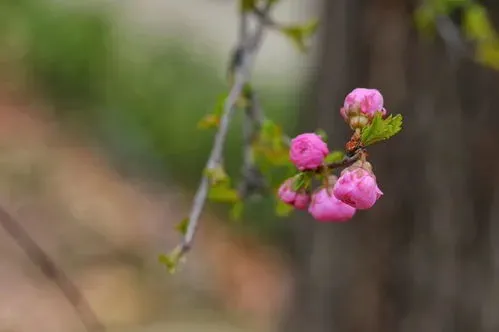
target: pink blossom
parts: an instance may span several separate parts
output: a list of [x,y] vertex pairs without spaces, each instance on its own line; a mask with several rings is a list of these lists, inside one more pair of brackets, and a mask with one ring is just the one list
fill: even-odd
[[293,205],[296,209],[300,209],[302,210],[307,208],[310,201],[310,195],[306,191],[302,190],[298,192],[292,190],[293,182],[294,178],[290,178],[285,181],[280,187],[278,191],[278,195],[281,200],[286,204]]
[[346,121],[358,121],[362,122],[364,117],[368,120],[373,118],[376,112],[381,112],[383,116],[386,114],[386,110],[383,106],[384,100],[382,94],[376,89],[356,88],[347,95],[344,102],[344,107],[340,111],[341,114]]
[[297,193],[293,206],[297,209],[302,210],[306,209],[309,205],[311,199],[309,194],[305,193]]
[[371,208],[375,203],[383,194],[377,185],[375,176],[367,170],[358,166],[357,168],[345,169],[333,188],[333,193],[338,199],[355,208],[361,210]]
[[290,154],[290,158],[291,160],[299,170],[312,170],[317,168],[322,165],[324,158],[328,155],[329,151],[327,146],[320,136],[314,133],[306,133],[297,136],[291,141]]
[[336,198],[332,193],[328,193],[327,189],[323,188],[313,194],[311,203],[308,210],[309,212],[316,220],[324,222],[343,222],[349,220],[354,216],[356,209],[351,206],[344,203]]

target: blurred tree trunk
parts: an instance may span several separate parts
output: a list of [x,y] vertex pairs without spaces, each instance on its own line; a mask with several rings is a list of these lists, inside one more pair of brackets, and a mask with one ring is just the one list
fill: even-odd
[[[359,211],[353,221],[343,224],[320,224],[304,217],[296,222],[295,253],[297,284],[295,297],[283,321],[282,330],[288,332],[357,331],[361,332],[394,331],[420,332],[447,331],[499,331],[499,158],[498,154],[499,132],[496,128],[499,121],[499,74],[449,52],[441,40],[422,40],[412,26],[413,4],[408,0],[324,0],[322,48],[311,104],[302,114],[305,131],[319,127],[328,130],[330,146],[341,147],[350,135],[339,114],[339,108],[345,95],[355,87],[377,87],[384,93],[386,106],[391,112],[404,114],[405,128],[401,134],[389,142],[370,149],[375,173],[385,195],[371,211]],[[493,17],[499,16],[499,3],[493,1],[487,6]]]

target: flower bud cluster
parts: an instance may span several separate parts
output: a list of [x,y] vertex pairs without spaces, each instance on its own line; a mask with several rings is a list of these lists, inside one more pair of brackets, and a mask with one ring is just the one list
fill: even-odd
[[[363,210],[370,209],[383,194],[378,185],[370,163],[365,160],[365,154],[360,153],[360,158],[341,172],[339,177],[330,174],[329,165],[324,161],[329,153],[328,146],[320,136],[314,133],[304,133],[291,140],[290,153],[290,160],[301,173],[313,173],[322,178],[323,182],[313,193],[309,182],[296,187],[297,176],[285,180],[278,190],[278,196],[283,202],[301,210],[307,210],[316,220],[324,222],[342,222],[350,220],[355,214],[357,210]],[[370,123],[377,111],[385,115],[386,111],[383,105],[383,97],[378,90],[372,89],[357,88],[346,96],[343,108],[339,111],[352,130],[359,130]]]

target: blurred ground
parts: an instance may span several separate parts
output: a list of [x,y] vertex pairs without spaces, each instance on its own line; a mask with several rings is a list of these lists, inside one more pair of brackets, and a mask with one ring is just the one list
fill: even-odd
[[[137,179],[124,179],[110,167],[103,152],[93,146],[91,141],[81,139],[63,130],[56,121],[48,116],[52,111],[41,102],[3,87],[0,92],[0,204],[24,226],[39,245],[56,261],[81,289],[102,321],[114,331],[243,331],[243,327],[252,331],[265,331],[272,327],[280,307],[288,294],[291,281],[284,262],[278,254],[249,237],[232,234],[220,222],[207,213],[194,249],[184,270],[174,277],[168,276],[156,260],[157,254],[173,247],[178,239],[172,227],[187,214],[190,195],[173,186],[145,183]],[[0,229],[0,331],[46,331],[55,332],[82,331],[82,327],[72,308],[54,285],[29,260],[13,239]]]

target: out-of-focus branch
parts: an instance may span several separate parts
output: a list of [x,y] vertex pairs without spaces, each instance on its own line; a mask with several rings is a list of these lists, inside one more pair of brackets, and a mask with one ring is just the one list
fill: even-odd
[[[245,85],[249,80],[254,58],[263,38],[265,24],[261,21],[252,36],[248,36],[246,12],[241,12],[241,20],[239,37],[245,40],[238,40],[236,51],[233,71],[234,79],[230,92],[225,102],[218,130],[216,134],[214,144],[205,168],[209,170],[214,168],[221,163],[223,151],[230,121],[234,112],[235,106],[243,91]],[[210,184],[208,176],[203,173],[202,179],[195,195],[191,211],[189,216],[187,229],[178,253],[180,257],[190,250],[193,240],[199,224],[199,219],[206,201]],[[267,12],[272,8],[269,0],[264,10]]]
[[[264,114],[256,92],[251,88],[247,93],[246,97],[247,101],[247,105],[245,111],[245,117],[243,123],[243,132],[244,140],[243,155],[242,178],[239,188],[239,195],[244,198],[259,190],[268,188],[261,172],[255,164],[252,148],[252,144],[257,138],[261,128],[265,120]],[[251,12],[256,15],[260,23],[255,34],[255,38],[253,43],[248,45],[249,48],[258,48],[263,34],[266,27],[276,27],[277,25],[269,16],[269,12],[271,5],[269,0],[262,9],[257,7]],[[283,142],[289,146],[290,140],[288,137],[283,137]]]
[[452,56],[453,55],[466,58],[473,59],[473,49],[462,36],[460,29],[447,15],[442,15],[436,18],[436,28],[439,35],[442,39],[446,46],[448,50],[452,52]]
[[242,198],[245,198],[253,193],[266,187],[266,182],[259,168],[256,166],[252,146],[255,141],[258,137],[260,130],[264,120],[263,116],[263,112],[257,96],[254,91],[250,91],[246,97],[248,103],[245,112],[245,117],[243,123],[243,132],[244,138],[243,155],[242,178],[239,188],[239,193]]
[[263,24],[270,28],[276,29],[280,29],[282,26],[271,18],[268,14],[264,7],[263,9],[257,7],[253,12],[253,14],[259,18]]
[[104,332],[105,328],[99,320],[84,297],[78,289],[67,276],[43,250],[36,243],[18,221],[13,218],[4,208],[0,207],[0,223],[2,227],[16,242],[24,251],[28,257],[34,264],[39,266],[43,274],[48,278],[54,281],[66,298],[74,308],[82,323],[88,332]]

